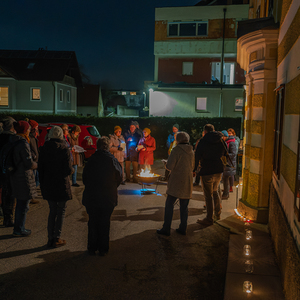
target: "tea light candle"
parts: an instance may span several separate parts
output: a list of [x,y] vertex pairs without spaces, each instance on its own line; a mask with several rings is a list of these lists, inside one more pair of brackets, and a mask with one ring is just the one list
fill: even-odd
[[251,246],[249,245],[245,245],[243,249],[244,249],[244,255],[249,256],[251,255]]
[[246,217],[244,217],[243,220],[245,223],[247,221]]
[[248,281],[244,281],[243,286],[243,292],[250,293],[252,293],[253,289],[253,287],[252,282]]
[[248,240],[252,239],[252,231],[248,229],[246,232],[246,240]]
[[245,271],[248,273],[253,273],[254,269],[254,265],[252,260],[246,260],[245,263]]

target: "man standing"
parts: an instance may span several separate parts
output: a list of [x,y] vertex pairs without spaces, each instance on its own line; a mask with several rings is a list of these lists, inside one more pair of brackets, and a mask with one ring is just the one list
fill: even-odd
[[[2,201],[1,205],[4,217],[4,221],[3,225],[6,227],[14,227],[13,215],[14,199],[12,196],[12,191],[11,186],[10,179],[8,174],[1,174],[1,182],[0,184],[2,188]],[[14,128],[14,124],[16,123],[16,120],[9,116],[1,120],[2,126],[2,131],[0,135],[0,151],[3,149],[4,145],[8,144],[11,136],[15,135],[16,132]]]
[[206,124],[204,127],[204,137],[200,140],[196,150],[195,157],[195,166],[198,166],[200,161],[201,168],[199,173],[202,179],[202,183],[204,195],[206,203],[207,210],[207,214],[206,218],[202,220],[198,218],[197,223],[208,226],[213,225],[213,209],[215,212],[215,218],[220,220],[221,210],[221,203],[220,196],[218,190],[219,185],[222,175],[224,167],[222,162],[221,157],[225,155],[225,149],[222,138],[223,134],[214,130],[214,126],[210,124]]
[[138,166],[138,154],[137,149],[136,149],[140,139],[143,137],[137,132],[135,123],[133,120],[127,133],[125,133],[126,151],[125,167],[126,169],[126,181],[130,183],[130,167],[132,162],[133,170],[133,182],[138,182],[136,174],[137,174]]
[[88,227],[88,251],[90,255],[95,255],[95,251],[99,251],[99,255],[103,256],[109,251],[109,242],[110,218],[115,206],[117,205],[117,189],[122,181],[122,169],[120,164],[116,158],[109,152],[110,144],[110,138],[103,136],[97,140],[97,150],[89,159],[84,168],[82,177],[85,188],[83,195],[82,203],[85,207],[89,216]]

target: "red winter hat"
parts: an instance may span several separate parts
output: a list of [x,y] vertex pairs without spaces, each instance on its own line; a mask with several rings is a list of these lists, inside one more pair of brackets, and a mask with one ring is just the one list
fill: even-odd
[[29,120],[28,123],[30,124],[31,128],[34,128],[38,126],[38,123],[34,120]]
[[30,124],[28,122],[24,121],[17,121],[19,122],[15,123],[14,127],[17,133],[21,133],[22,134],[26,133],[29,128],[30,128]]

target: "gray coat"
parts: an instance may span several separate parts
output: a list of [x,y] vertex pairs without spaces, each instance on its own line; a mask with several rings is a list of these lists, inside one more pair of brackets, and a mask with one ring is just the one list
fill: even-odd
[[32,170],[37,168],[37,164],[32,160],[30,147],[28,142],[24,138],[17,135],[11,137],[12,142],[19,140],[23,141],[16,145],[13,152],[14,164],[16,165],[16,169],[11,175],[12,193],[14,197],[20,200],[29,200],[37,196],[36,187],[35,177]]
[[109,150],[114,156],[118,161],[118,162],[123,163],[125,158],[125,150],[123,151],[119,151],[118,149],[121,145],[121,143],[124,143],[123,145],[125,146],[125,140],[123,136],[117,137],[115,134],[110,136],[110,148]]
[[167,187],[167,194],[181,199],[189,199],[192,197],[193,183],[194,156],[193,147],[188,144],[178,144],[172,151],[166,165],[166,168],[171,171]]

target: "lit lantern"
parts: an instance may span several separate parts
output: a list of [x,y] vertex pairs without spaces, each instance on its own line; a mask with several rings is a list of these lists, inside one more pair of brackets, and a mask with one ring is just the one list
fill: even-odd
[[254,269],[254,265],[252,260],[246,260],[245,263],[245,272],[249,273],[253,273]]
[[249,256],[251,255],[251,246],[249,245],[245,245],[243,249],[244,249],[244,255]]
[[252,282],[248,281],[244,281],[243,286],[243,292],[248,293],[248,294],[252,293],[253,289],[253,287]]
[[248,229],[246,232],[246,240],[251,240],[252,238],[252,231]]

